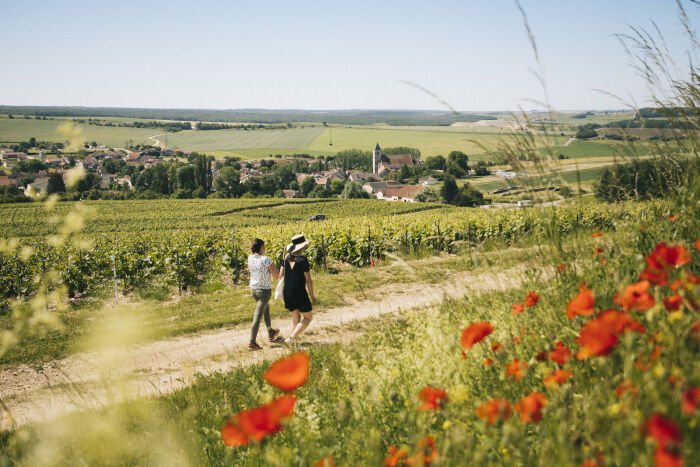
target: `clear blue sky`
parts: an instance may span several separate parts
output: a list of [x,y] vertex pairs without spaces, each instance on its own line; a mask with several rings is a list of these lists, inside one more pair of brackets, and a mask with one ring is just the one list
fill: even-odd
[[[0,105],[67,105],[176,108],[442,109],[436,99],[400,82],[405,79],[429,88],[458,109],[467,111],[528,109],[539,107],[527,100],[541,100],[544,94],[529,69],[536,66],[522,20],[513,0],[398,1],[364,0],[323,1],[97,0],[0,0],[2,27]],[[689,44],[681,30],[673,0],[522,0],[540,50],[552,105],[559,110],[622,108],[618,102],[593,90],[601,89],[643,102],[648,93],[645,85],[628,66],[627,55],[613,34],[629,31],[628,25],[650,27],[652,19],[659,25],[673,53],[681,57]],[[700,9],[687,1],[685,7],[694,23],[700,22]]]

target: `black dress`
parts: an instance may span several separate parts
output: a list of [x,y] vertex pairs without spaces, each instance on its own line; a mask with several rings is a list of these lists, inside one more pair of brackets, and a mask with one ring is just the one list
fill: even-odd
[[[306,279],[304,273],[310,270],[308,259],[303,256],[291,256],[284,261],[284,281],[283,296],[286,309],[291,311],[296,310],[303,312],[308,312],[312,310],[312,306],[306,290]],[[292,269],[290,262],[295,263]]]

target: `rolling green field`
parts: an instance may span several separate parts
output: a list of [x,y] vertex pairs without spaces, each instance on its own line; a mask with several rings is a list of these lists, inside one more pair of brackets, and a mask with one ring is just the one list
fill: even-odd
[[[41,120],[14,119],[0,118],[0,142],[14,142],[27,141],[31,136],[41,141],[63,142],[66,138],[58,131],[58,127],[71,120],[69,119]],[[130,138],[136,144],[154,144],[148,137],[162,132],[157,129],[149,128],[109,127],[82,124],[78,124],[75,126],[81,130],[84,141],[94,141],[112,147],[122,147]]]
[[[496,131],[486,132],[482,129],[458,128],[447,129],[441,127],[429,129],[425,127],[413,128],[375,127],[338,128],[326,129],[307,148],[314,150],[322,150],[329,148],[330,134],[332,130],[333,151],[354,148],[359,148],[371,150],[377,142],[382,147],[406,146],[420,149],[423,157],[438,155],[446,155],[455,150],[459,150],[471,155],[484,153],[497,148],[500,138],[505,138]],[[569,138],[561,137],[554,137],[554,144],[562,144]],[[476,156],[475,159],[480,159],[484,156]]]
[[[508,141],[511,134],[508,130],[498,130],[493,128],[448,126],[434,127],[417,126],[413,127],[380,125],[323,127],[316,124],[305,124],[301,127],[279,130],[243,130],[185,131],[166,133],[160,128],[142,128],[108,127],[83,124],[78,124],[84,141],[94,141],[112,147],[123,147],[129,139],[138,144],[154,144],[154,140],[158,140],[161,147],[204,152],[218,157],[237,156],[243,159],[257,159],[289,154],[330,155],[342,150],[355,148],[371,150],[377,142],[383,147],[407,146],[419,148],[423,156],[446,155],[455,150],[464,151],[474,161],[491,159],[499,144]],[[41,120],[17,118],[12,120],[0,115],[0,144],[24,141],[33,136],[39,140],[62,141],[66,138],[57,130],[59,126],[73,119],[67,118],[57,118],[53,120]],[[553,136],[549,143],[555,157],[561,154],[571,159],[617,157],[623,154],[620,144],[608,141],[574,141],[566,147],[562,146],[569,138],[565,136]],[[642,143],[636,146],[637,155],[643,156],[649,154],[649,145]],[[117,118],[104,120],[123,121]],[[546,154],[546,150],[541,148],[542,155]]]
[[295,151],[300,151],[304,149],[324,130],[320,127],[306,127],[293,129],[277,130],[224,130],[202,131],[191,130],[167,134],[167,148],[176,148],[188,150],[205,151],[243,149],[262,149],[291,148]]

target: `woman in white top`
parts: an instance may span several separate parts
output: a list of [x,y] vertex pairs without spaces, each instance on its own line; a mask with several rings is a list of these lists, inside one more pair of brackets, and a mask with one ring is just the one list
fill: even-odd
[[261,319],[263,318],[268,329],[268,336],[270,343],[279,338],[279,329],[272,329],[271,323],[269,302],[272,294],[271,274],[276,279],[280,279],[280,273],[269,257],[263,255],[265,251],[265,245],[263,240],[259,239],[255,239],[252,244],[252,253],[248,258],[248,265],[250,273],[250,283],[251,295],[257,302],[256,308],[251,329],[251,336],[248,350],[254,351],[262,349],[256,341]]

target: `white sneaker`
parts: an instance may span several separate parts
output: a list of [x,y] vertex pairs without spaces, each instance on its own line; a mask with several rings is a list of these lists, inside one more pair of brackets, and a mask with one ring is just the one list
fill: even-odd
[[291,349],[296,349],[296,342],[293,338],[289,337],[285,339],[284,342],[288,349],[293,350]]

